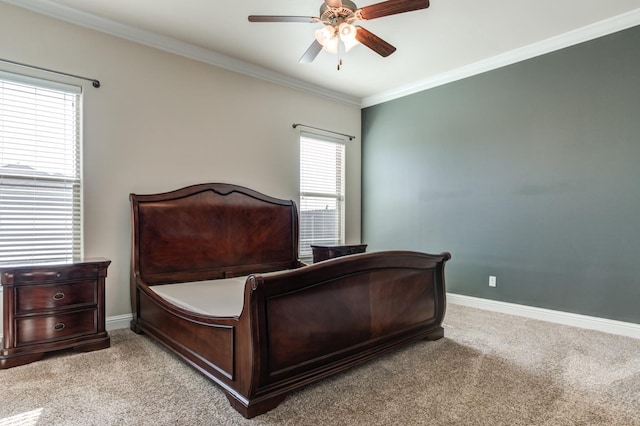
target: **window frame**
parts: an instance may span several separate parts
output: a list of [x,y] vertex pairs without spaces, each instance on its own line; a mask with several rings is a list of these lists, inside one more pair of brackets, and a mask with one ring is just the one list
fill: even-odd
[[[0,242],[0,262],[7,264],[48,263],[74,260],[83,256],[83,233],[82,112],[82,87],[0,70],[1,91],[8,100],[8,93],[17,92],[19,87],[23,87],[26,93],[16,109],[6,108],[6,128],[0,130],[0,165],[0,196],[6,204],[4,209],[0,205],[0,228],[11,229]],[[40,121],[45,114],[35,104],[47,96],[51,96],[52,107],[48,110],[64,118],[50,118],[52,131],[51,144],[40,127]],[[18,136],[22,119],[15,116],[18,107],[26,106],[29,96],[34,100],[32,116],[24,119],[33,128]],[[21,221],[33,220],[32,230],[41,225],[46,232],[27,232],[10,223]],[[39,152],[51,149],[47,154],[51,162],[49,166],[42,166],[45,160],[35,160],[39,153],[30,157],[25,153],[30,149]],[[16,142],[21,136],[34,143],[23,146]],[[43,243],[42,251],[38,253],[38,241]],[[32,200],[27,202],[27,193],[31,194]],[[22,172],[17,166],[24,164]],[[44,191],[52,191],[45,196]],[[58,167],[62,169],[53,172]]]
[[[346,236],[346,139],[331,137],[315,133],[305,132],[300,132],[299,142],[300,152],[299,160],[300,164],[300,185],[299,189],[300,225],[299,257],[306,262],[312,258],[311,245],[327,245],[331,246],[344,245]],[[329,184],[336,191],[326,190],[310,190],[305,187],[304,169],[305,163],[303,146],[304,142],[311,143],[316,142],[318,146],[332,144],[336,151],[324,160],[328,162],[334,162],[336,170],[332,170],[330,165],[324,172],[332,171],[327,177]],[[323,199],[331,200],[335,202],[337,232],[328,239],[325,234],[315,238],[306,236],[310,226],[306,221],[306,211],[315,211],[319,209],[308,209],[306,199],[313,198],[317,201]],[[326,230],[326,218],[319,222],[323,222],[322,233]],[[330,219],[328,225],[331,226],[334,219]]]

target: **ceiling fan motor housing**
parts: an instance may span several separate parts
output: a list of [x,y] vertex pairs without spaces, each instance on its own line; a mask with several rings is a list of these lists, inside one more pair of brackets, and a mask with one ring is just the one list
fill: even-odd
[[[351,1],[347,0],[342,0],[342,8],[345,8],[350,10],[354,13],[356,9],[357,11],[357,7],[355,3]],[[320,8],[320,15],[321,15],[327,11],[327,10],[330,6],[324,2],[323,3]]]
[[333,25],[337,25],[343,22],[348,20],[352,21],[355,20],[355,12],[357,8],[356,4],[351,1],[347,0],[342,0],[342,6],[337,8],[329,6],[328,4],[323,2],[320,8],[320,17],[323,22],[327,23],[331,23]]

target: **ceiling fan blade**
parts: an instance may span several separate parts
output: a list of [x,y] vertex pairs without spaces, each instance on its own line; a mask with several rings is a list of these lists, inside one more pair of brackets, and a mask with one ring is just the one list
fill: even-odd
[[327,4],[327,6],[336,8],[341,7],[342,7],[342,1],[340,0],[325,0],[325,4]]
[[313,41],[313,42],[307,50],[300,59],[298,63],[309,63],[313,62],[313,61],[322,49],[324,47],[316,40]]
[[362,44],[373,50],[381,56],[386,57],[395,52],[396,48],[369,31],[364,28],[360,26],[356,26],[357,30],[356,35],[356,39]]
[[314,17],[300,16],[285,16],[263,15],[250,15],[247,19],[251,22],[294,22],[311,23],[318,22],[318,18]]
[[364,7],[359,10],[362,20],[369,20],[381,17],[417,10],[424,9],[429,7],[429,0],[390,0]]

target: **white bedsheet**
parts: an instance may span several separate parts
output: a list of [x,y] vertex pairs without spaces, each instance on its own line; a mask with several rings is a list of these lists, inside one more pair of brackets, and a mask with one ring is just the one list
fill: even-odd
[[240,316],[243,307],[244,289],[247,276],[223,279],[171,284],[150,286],[151,290],[166,300],[184,309],[203,314],[224,317]]

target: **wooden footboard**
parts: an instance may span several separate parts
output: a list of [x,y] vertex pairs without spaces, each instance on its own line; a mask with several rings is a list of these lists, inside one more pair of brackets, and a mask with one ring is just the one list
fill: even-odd
[[259,348],[259,367],[253,378],[254,395],[277,395],[359,364],[406,343],[423,339],[435,340],[443,336],[442,322],[445,312],[444,263],[450,258],[450,254],[431,255],[414,252],[378,252],[336,259],[290,272],[252,276],[250,280],[255,288],[252,295],[253,329],[254,344]]

